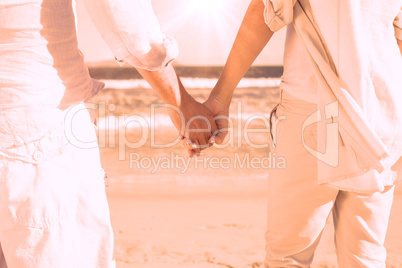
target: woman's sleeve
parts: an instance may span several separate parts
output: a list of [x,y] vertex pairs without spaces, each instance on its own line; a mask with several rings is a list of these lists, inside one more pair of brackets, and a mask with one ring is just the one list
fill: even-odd
[[105,41],[114,54],[116,59],[121,62],[124,61],[137,68],[153,71],[159,70],[175,60],[178,54],[178,47],[175,39],[162,33],[160,27],[159,23],[155,15],[151,4],[151,0],[84,0],[88,12],[94,23]]
[[264,15],[265,21],[271,31],[275,32],[281,29],[293,21],[293,9],[295,4],[298,0],[262,0],[265,5]]

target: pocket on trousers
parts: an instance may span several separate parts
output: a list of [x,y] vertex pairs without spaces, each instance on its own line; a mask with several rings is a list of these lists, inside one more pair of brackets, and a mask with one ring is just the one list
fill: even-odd
[[281,135],[282,124],[281,121],[285,119],[286,119],[286,115],[278,116],[277,111],[280,105],[279,103],[271,112],[269,120],[270,126],[270,149],[271,151],[275,151],[275,149],[278,145],[279,144],[278,140]]
[[21,224],[28,227],[43,229],[50,227],[52,224],[59,223],[62,218],[68,213],[69,208],[75,205],[71,194],[75,192],[77,185],[73,183],[69,180],[69,176],[60,166],[40,165],[34,165],[20,161],[9,161],[1,170],[1,178],[0,193],[2,221],[6,221],[10,224]]

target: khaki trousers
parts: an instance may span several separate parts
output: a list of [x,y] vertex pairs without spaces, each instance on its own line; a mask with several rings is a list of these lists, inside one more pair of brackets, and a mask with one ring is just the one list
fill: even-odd
[[[361,194],[353,192],[343,191],[323,185],[318,184],[317,173],[317,159],[306,151],[301,138],[302,125],[305,119],[317,109],[316,105],[295,98],[283,91],[281,103],[277,106],[275,116],[281,120],[272,129],[273,133],[273,145],[272,151],[278,157],[284,157],[286,161],[286,168],[270,170],[269,177],[268,200],[268,217],[266,237],[266,254],[265,267],[309,267],[313,260],[314,253],[331,211],[333,212],[335,231],[335,242],[339,267],[385,267],[386,253],[384,243],[391,208],[393,200],[394,186],[388,186],[384,191],[371,194]],[[306,129],[304,134],[305,142],[311,147],[315,146],[314,129]]]

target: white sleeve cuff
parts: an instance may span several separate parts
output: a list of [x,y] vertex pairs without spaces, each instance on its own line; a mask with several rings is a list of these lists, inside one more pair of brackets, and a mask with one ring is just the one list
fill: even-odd
[[141,55],[135,55],[131,54],[127,56],[122,59],[117,59],[119,63],[126,62],[136,68],[143,69],[151,71],[156,71],[162,68],[166,67],[176,59],[178,55],[178,46],[176,40],[170,36],[164,36],[162,44],[150,44],[151,49],[145,54]]
[[293,8],[297,0],[262,0],[265,6],[264,15],[265,23],[267,24],[271,31],[276,32],[289,24],[293,21]]

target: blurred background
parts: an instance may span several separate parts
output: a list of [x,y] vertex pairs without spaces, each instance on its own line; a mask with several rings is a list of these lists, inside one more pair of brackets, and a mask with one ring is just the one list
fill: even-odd
[[[82,3],[77,0],[78,33],[79,45],[84,55],[92,77],[105,82],[106,88],[93,100],[99,104],[98,135],[103,166],[108,175],[107,191],[116,241],[116,258],[118,267],[254,267],[263,267],[266,212],[266,188],[269,169],[275,167],[281,159],[273,159],[268,152],[268,132],[267,122],[270,111],[278,101],[285,30],[276,33],[273,38],[237,88],[230,111],[233,125],[229,141],[224,148],[214,148],[207,150],[199,160],[188,158],[185,150],[177,142],[178,134],[164,110],[153,106],[161,103],[157,95],[131,66],[119,66],[92,23]],[[178,42],[180,51],[175,66],[186,88],[198,101],[205,101],[210,91],[217,81],[249,3],[245,0],[151,0],[164,33],[174,36]],[[402,195],[399,189],[393,210],[387,242],[389,267],[402,267],[402,232],[399,227],[402,216],[396,212],[402,210]],[[330,220],[317,251],[313,267],[336,267],[336,257],[333,242],[332,220]],[[258,130],[244,136],[246,129]],[[249,164],[253,158],[261,164],[253,165]]]
[[[249,3],[247,0],[152,0],[153,7],[156,15],[164,32],[175,37],[179,45],[180,53],[178,58],[175,64],[190,66],[223,66]],[[114,59],[112,54],[105,44],[88,16],[82,3],[77,0],[78,30],[78,35],[80,48],[83,52],[88,63],[107,63]],[[274,36],[267,47],[255,63],[258,65],[282,65],[283,43],[285,35],[285,31],[281,31]]]

